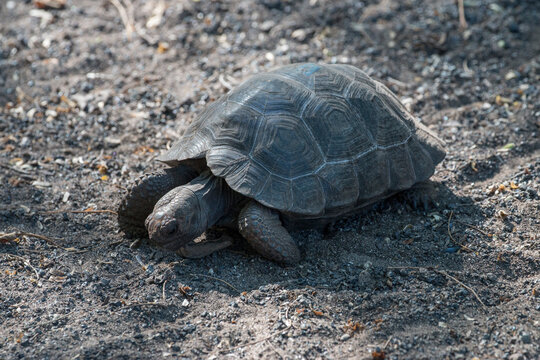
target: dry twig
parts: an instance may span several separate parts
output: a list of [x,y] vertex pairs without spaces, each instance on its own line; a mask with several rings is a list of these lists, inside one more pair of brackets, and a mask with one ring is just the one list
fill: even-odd
[[388,76],[387,81],[399,87],[403,88],[407,88],[408,86],[407,84],[403,82],[398,80]]
[[53,246],[64,249],[64,248],[57,243],[52,239],[46,236],[22,231],[13,231],[15,232],[7,233],[0,233],[0,242],[4,241],[8,242],[11,241],[15,241],[15,239],[25,236],[32,237],[45,241]]
[[453,236],[451,232],[450,225],[453,214],[453,211],[451,211],[450,216],[449,214],[447,229],[449,236],[453,243],[458,245],[460,246],[462,250],[467,250],[465,251],[473,252],[473,250],[457,241]]
[[34,0],[34,5],[39,9],[62,9],[65,7],[66,1],[67,0]]
[[467,22],[466,22],[464,6],[464,0],[458,0],[458,5],[459,19],[460,29],[463,30],[467,28],[468,26]]
[[82,214],[80,213],[87,214],[92,214],[107,213],[115,215],[118,215],[116,211],[111,210],[107,209],[103,209],[101,210],[59,210],[47,211],[43,213],[46,214],[50,214],[66,213]]
[[475,230],[484,235],[488,237],[489,237],[489,234],[479,228],[467,223],[463,222],[459,220],[455,219],[454,221],[455,221],[474,230]]
[[233,87],[234,86],[227,81],[226,81],[223,75],[224,74],[220,74],[218,78],[219,81],[222,85],[224,87],[228,90],[231,90]]
[[119,0],[109,0],[117,9],[119,13],[126,30],[126,35],[129,41],[130,39],[131,41],[133,32],[134,32],[150,45],[153,46],[157,44],[157,40],[153,39],[146,34],[136,23],[134,19],[134,9],[133,5],[130,0],[123,0],[123,3]]
[[165,288],[168,280],[165,280],[163,284],[162,291],[162,295],[163,301],[167,301],[166,300]]
[[124,242],[126,240],[122,238],[122,239],[109,243],[108,246],[115,246],[120,244]]
[[402,269],[417,270],[417,271],[421,270],[428,271],[430,270],[447,277],[453,280],[461,286],[472,293],[479,302],[485,309],[487,307],[486,306],[482,301],[479,296],[474,289],[467,285],[462,282],[455,277],[449,274],[444,271],[440,270],[430,267],[426,267],[404,266],[396,266],[394,267],[387,267],[390,269]]
[[134,26],[130,20],[128,13],[124,5],[118,0],[109,0],[117,9],[120,15],[122,21],[124,25],[126,31],[126,35],[129,40],[131,40],[131,37],[134,30]]
[[24,175],[24,177],[30,180],[36,180],[36,178],[30,175],[30,173],[24,170],[16,168],[12,166],[8,166],[3,164],[0,164],[0,167],[2,167],[6,169],[14,171],[22,175]]
[[21,261],[24,265],[29,267],[33,270],[36,275],[36,278],[39,279],[40,277],[38,272],[37,269],[30,264],[29,260],[26,259],[20,256],[11,254],[4,254],[11,258]]
[[124,191],[125,191],[129,190],[125,187],[118,184],[114,184],[112,185]]
[[453,280],[460,285],[471,292],[476,298],[485,309],[486,307],[486,306],[482,301],[474,289],[468,286],[453,276],[441,270],[432,269],[434,270],[434,271],[447,277]]
[[[0,233],[0,242],[6,242],[13,241],[16,239],[24,236],[31,237],[46,241],[48,243],[52,246],[76,254],[83,253],[89,250],[83,250],[72,247],[67,248],[62,246],[57,243],[52,239],[46,236],[17,230],[17,231],[9,233]],[[64,240],[62,239],[56,239],[59,240]]]
[[143,303],[135,303],[127,304],[123,306],[118,309],[119,310],[127,308],[135,307],[140,306],[153,306],[164,307],[168,307],[168,305],[163,303],[155,302],[145,302]]
[[200,276],[208,278],[219,281],[225,284],[231,288],[239,293],[241,293],[241,291],[239,290],[231,284],[224,280],[219,278],[207,275],[194,273],[190,273],[189,275],[194,276]]
[[383,347],[382,348],[383,350],[386,349],[386,348],[392,339],[393,336],[391,335],[385,343]]

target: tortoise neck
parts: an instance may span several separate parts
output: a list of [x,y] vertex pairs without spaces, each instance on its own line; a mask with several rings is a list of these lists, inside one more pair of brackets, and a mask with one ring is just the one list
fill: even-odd
[[214,225],[225,215],[230,211],[242,200],[242,196],[231,189],[227,184],[224,179],[213,175],[208,169],[200,174],[200,176],[196,178],[189,183],[189,187],[199,201],[201,221],[201,223],[206,229]]

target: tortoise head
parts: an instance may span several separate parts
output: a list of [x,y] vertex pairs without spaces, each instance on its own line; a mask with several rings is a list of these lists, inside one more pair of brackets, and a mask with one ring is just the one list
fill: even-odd
[[157,202],[152,213],[146,218],[145,225],[148,231],[150,241],[155,244],[168,250],[176,251],[190,242],[203,233],[206,229],[206,225],[198,198],[193,191],[182,186],[179,186],[166,194]]

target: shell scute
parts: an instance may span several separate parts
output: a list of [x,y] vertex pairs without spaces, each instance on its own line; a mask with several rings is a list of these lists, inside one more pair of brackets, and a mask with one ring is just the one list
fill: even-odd
[[303,120],[316,140],[316,144],[321,150],[327,161],[346,160],[351,158],[370,149],[375,145],[370,133],[367,130],[364,122],[360,121],[358,115],[345,99],[325,96],[321,96],[311,101],[307,106],[303,114]]
[[324,163],[324,160],[318,149],[314,144],[315,140],[297,116],[291,115],[274,115],[266,116],[264,122],[259,130],[259,137],[257,142],[254,147],[251,158],[258,163],[263,165],[270,173],[289,180],[309,173]]

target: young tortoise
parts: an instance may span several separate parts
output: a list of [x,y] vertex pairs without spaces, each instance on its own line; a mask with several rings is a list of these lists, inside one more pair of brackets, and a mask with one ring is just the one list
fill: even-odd
[[177,251],[187,257],[200,257],[227,246],[230,242],[194,242],[204,231],[215,225],[235,225],[243,237],[262,255],[277,262],[294,263],[300,260],[300,251],[287,230],[311,224],[327,223],[358,211],[363,207],[424,182],[434,173],[434,168],[445,156],[443,142],[409,113],[391,91],[355,67],[347,65],[327,65],[306,63],[287,66],[254,76],[209,106],[189,127],[182,138],[160,157],[171,168],[144,175],[131,187],[119,210],[119,224],[126,233],[138,233],[144,223],[152,242],[164,248]]

